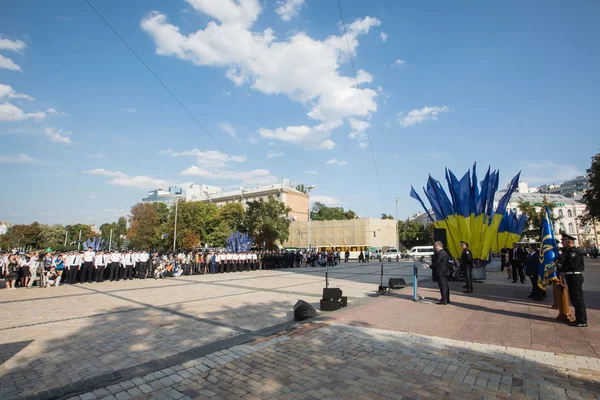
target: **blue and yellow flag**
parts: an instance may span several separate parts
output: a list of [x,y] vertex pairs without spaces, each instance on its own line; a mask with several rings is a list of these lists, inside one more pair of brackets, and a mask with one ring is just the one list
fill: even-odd
[[558,250],[551,221],[549,208],[546,205],[545,210],[545,216],[542,222],[541,241],[541,246],[539,254],[538,275],[537,283],[539,288],[545,291],[547,282],[558,280],[556,273],[556,261],[558,257]]

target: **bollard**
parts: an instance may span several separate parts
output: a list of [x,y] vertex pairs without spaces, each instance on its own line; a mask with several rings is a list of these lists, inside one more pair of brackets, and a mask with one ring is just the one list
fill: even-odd
[[415,263],[413,269],[413,301],[415,301],[415,303],[418,299],[417,291],[418,281],[418,268],[416,262]]

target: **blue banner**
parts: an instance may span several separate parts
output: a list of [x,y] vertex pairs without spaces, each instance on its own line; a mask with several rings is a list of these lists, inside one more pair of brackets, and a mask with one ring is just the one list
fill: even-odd
[[551,221],[549,208],[546,205],[545,210],[545,216],[542,222],[541,239],[541,246],[539,254],[538,275],[538,286],[545,291],[546,285],[549,281],[557,280],[556,269],[556,262],[558,255],[558,250]]

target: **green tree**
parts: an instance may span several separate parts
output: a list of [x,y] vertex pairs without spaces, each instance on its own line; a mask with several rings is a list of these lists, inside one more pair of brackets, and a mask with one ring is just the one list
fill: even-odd
[[241,203],[229,203],[220,207],[218,216],[220,220],[224,222],[231,231],[239,231],[243,230],[244,226],[244,219],[246,213],[244,207]]
[[555,217],[553,211],[556,205],[545,198],[541,204],[533,204],[529,202],[520,201],[517,206],[520,211],[528,217],[523,232],[523,237],[534,240],[539,240],[540,238],[542,223],[545,217],[545,206],[549,207],[553,227],[560,219],[560,217]]
[[57,248],[62,245],[64,245],[65,233],[65,227],[59,224],[51,226],[49,225],[40,225],[39,244],[40,248]]
[[67,245],[69,245],[76,248],[79,238],[80,230],[81,232],[81,241],[84,242],[88,239],[95,237],[90,225],[83,224],[77,223],[78,224],[68,225],[65,227],[67,231]]
[[589,189],[584,193],[582,201],[586,206],[586,211],[580,218],[582,222],[587,223],[600,220],[600,153],[599,153],[592,157],[592,162],[590,167],[587,171],[587,176],[589,184]]
[[102,224],[99,228],[101,233],[101,237],[107,244],[111,246],[111,249],[121,249],[127,232],[127,221],[125,217],[120,217],[118,221],[109,223]]
[[304,184],[300,184],[296,185],[295,189],[298,191],[306,194],[307,193],[307,189]]
[[382,213],[381,215],[381,219],[388,219],[392,220],[395,218],[391,215],[387,215],[389,214]]
[[319,202],[315,202],[311,210],[311,220],[319,221],[330,220],[347,220],[354,219],[358,217],[354,211],[350,210],[345,211],[343,207],[329,207]]
[[261,199],[247,203],[248,208],[246,213],[245,224],[245,230],[258,246],[263,248],[272,249],[276,248],[276,243],[285,241],[288,237],[290,221],[287,216],[291,209],[285,206],[285,204],[269,195],[268,200]]
[[398,229],[400,241],[404,247],[409,249],[415,246],[432,245],[433,224],[429,224],[425,225],[415,221],[398,221]]
[[131,208],[131,212],[129,218],[130,227],[127,233],[127,239],[129,239],[129,247],[137,249],[163,249],[168,246],[164,242],[161,236],[164,225],[168,217],[168,207],[162,203],[138,203]]

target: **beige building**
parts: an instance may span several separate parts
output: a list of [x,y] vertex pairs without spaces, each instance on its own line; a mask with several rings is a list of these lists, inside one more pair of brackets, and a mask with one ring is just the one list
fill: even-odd
[[179,187],[175,186],[171,187],[167,190],[160,189],[156,189],[149,192],[147,197],[143,198],[141,202],[163,202],[172,205],[176,199],[191,201],[196,201],[213,202],[219,206],[230,203],[241,203],[245,206],[249,202],[261,199],[266,199],[271,196],[279,200],[291,209],[288,215],[292,221],[308,221],[309,195],[296,190],[293,186],[282,184],[265,185],[252,188],[242,188],[238,190],[229,191],[225,191],[218,187],[205,185],[193,184],[185,187]]
[[[311,248],[336,248],[340,250],[361,251],[360,247],[372,247],[376,248],[389,247],[396,247],[396,228],[395,220],[370,218],[362,219],[325,221],[310,221],[310,242]],[[282,244],[284,248],[308,248],[308,221],[294,221],[290,224],[288,240]]]

